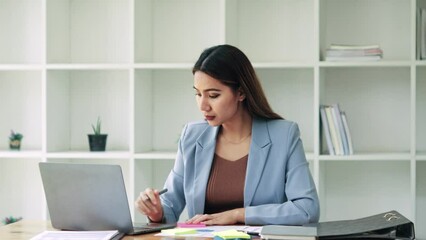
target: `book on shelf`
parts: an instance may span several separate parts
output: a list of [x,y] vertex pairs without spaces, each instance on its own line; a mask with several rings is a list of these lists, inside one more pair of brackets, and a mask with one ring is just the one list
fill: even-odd
[[381,49],[377,48],[373,49],[359,49],[347,50],[331,49],[327,49],[326,51],[326,55],[330,57],[352,57],[367,56],[371,56],[382,55],[383,53]]
[[421,59],[421,38],[422,40],[421,33],[421,22],[422,8],[418,7],[417,6],[416,13],[416,59],[419,60]]
[[348,143],[345,131],[343,124],[343,121],[341,117],[341,111],[339,105],[340,104],[335,103],[333,105],[332,103],[333,115],[336,120],[336,126],[338,130],[341,144],[342,146],[343,151],[343,155],[349,155],[349,150]]
[[426,60],[426,9],[424,8],[418,8],[417,15],[417,49],[418,59],[422,60]]
[[325,60],[328,61],[376,61],[382,59],[383,55],[383,52],[379,45],[349,45],[335,44],[331,44],[329,48],[326,49]]
[[323,131],[322,132],[325,137],[326,141],[326,143],[329,155],[335,155],[334,147],[332,143],[330,129],[329,130],[329,125],[324,105],[321,105],[320,108],[320,112],[322,128]]
[[333,117],[332,110],[330,106],[325,106],[325,110],[327,118],[329,124],[329,128],[330,130],[332,143],[334,147],[335,151],[335,155],[342,155],[342,148],[340,144],[339,145],[340,141],[338,138],[336,125]]
[[343,44],[331,44],[329,48],[330,49],[346,50],[367,49],[379,49],[380,47],[380,46],[375,44],[369,45],[361,45]]
[[309,240],[318,239],[415,239],[415,235],[414,224],[408,219],[396,211],[390,211],[357,219],[333,221],[308,224],[301,226],[269,225],[263,227],[260,233],[261,238],[266,239],[284,239],[282,240],[299,239]]
[[334,62],[341,61],[339,62],[346,61],[363,61],[361,62],[370,61],[377,61],[382,59],[382,56],[376,55],[372,55],[370,56],[326,56],[326,61],[330,61]]
[[343,122],[344,130],[346,134],[347,142],[348,143],[349,155],[353,155],[354,151],[353,150],[352,137],[349,128],[347,120],[346,113],[343,111],[341,111],[341,117]]
[[336,110],[335,112],[335,108],[332,104],[332,106],[330,106],[331,115],[333,119],[333,122],[336,133],[337,141],[338,146],[339,144],[339,148],[340,150],[338,155],[345,155],[344,147],[342,137],[343,139],[342,133],[340,130],[340,114],[337,115]]
[[339,104],[335,103],[330,105],[320,105],[320,115],[322,129],[321,130],[325,137],[328,151],[329,155],[349,155],[353,154],[353,148],[351,136],[349,129],[347,117],[345,112],[341,110]]

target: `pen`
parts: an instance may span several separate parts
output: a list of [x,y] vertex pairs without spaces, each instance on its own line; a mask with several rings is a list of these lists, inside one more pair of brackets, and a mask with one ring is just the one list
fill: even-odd
[[166,188],[162,189],[160,192],[159,190],[159,195],[160,195],[167,192],[168,190],[169,189]]
[[[162,194],[167,192],[168,190],[169,189],[166,188],[162,189],[160,192],[159,190],[159,195],[163,195]],[[144,201],[150,201],[150,198],[146,195],[143,200]]]
[[248,231],[246,232],[248,235],[255,236],[259,236],[259,233],[258,232],[254,232]]
[[259,236],[259,232],[253,231],[239,230],[237,230],[237,231],[245,233],[251,236]]

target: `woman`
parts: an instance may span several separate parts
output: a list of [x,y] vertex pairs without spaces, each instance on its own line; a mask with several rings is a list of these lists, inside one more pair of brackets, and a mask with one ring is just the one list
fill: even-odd
[[239,224],[256,225],[276,224],[295,225],[318,222],[319,216],[319,202],[315,186],[305,156],[297,124],[283,119],[270,108],[259,81],[249,60],[238,48],[228,45],[219,45],[207,49],[203,52],[193,68],[196,102],[206,121],[190,123],[184,127],[180,140],[175,164],[165,183],[168,192],[160,196],[158,190],[148,189],[141,193],[135,203],[139,211],[148,216],[149,220],[155,222],[176,222],[186,205],[190,219],[186,223],[203,223],[209,225]]

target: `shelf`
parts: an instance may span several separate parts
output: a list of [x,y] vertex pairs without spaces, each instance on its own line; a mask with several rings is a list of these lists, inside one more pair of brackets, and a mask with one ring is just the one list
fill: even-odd
[[156,159],[175,160],[176,158],[176,151],[164,152],[160,152],[160,151],[158,152],[150,152],[136,153],[134,156],[134,158],[138,160],[141,159]]
[[[321,69],[320,76],[320,100],[321,104],[329,104],[338,103],[342,111],[345,111],[351,133],[354,151],[359,152],[410,152],[410,130],[411,118],[410,97],[411,91],[410,68],[406,67],[382,68],[383,67],[371,68],[356,68],[347,67],[343,68],[331,68]],[[389,120],[394,118],[397,117],[397,121]]]
[[3,0],[0,4],[0,28],[2,32],[0,40],[0,64],[6,63],[9,64],[35,64],[43,62],[43,41],[42,4],[42,0],[23,0],[19,1],[11,0]]
[[411,10],[413,1],[409,2],[405,0],[376,0],[372,1],[364,0],[359,1],[325,0],[321,0],[319,8],[320,10],[320,24],[319,28],[320,38],[321,60],[323,58],[326,48],[333,44],[378,44],[383,51],[383,60],[410,60],[412,32],[411,23]]
[[426,220],[425,216],[426,208],[426,187],[425,189],[426,181],[426,161],[421,161],[423,162],[418,162],[416,165],[416,226],[416,238],[419,239],[425,239],[426,237],[426,233],[425,229],[420,226],[426,226]]
[[253,62],[252,64],[255,69],[288,69],[296,69],[303,68],[307,69],[312,68],[316,65],[315,64],[314,62],[292,62],[288,61],[290,62]]
[[393,67],[410,67],[412,63],[411,61],[397,61],[381,60],[379,61],[362,61],[356,62],[352,61],[344,62],[337,62],[321,61],[319,64],[320,67],[324,67],[324,68],[328,67],[332,68],[345,67]]
[[0,71],[27,71],[38,70],[42,70],[44,69],[44,65],[40,64],[0,64]]
[[422,67],[426,66],[426,60],[417,60],[416,63],[417,66],[421,66]]
[[127,70],[132,68],[132,64],[80,64],[75,63],[71,64],[50,64],[46,66],[47,71],[48,70]]
[[389,164],[382,161],[363,162],[363,165],[356,161],[346,162],[341,161],[335,162],[326,161],[320,163],[320,180],[326,187],[320,193],[322,216],[323,221],[327,221],[337,219],[345,219],[341,216],[353,216],[353,218],[359,218],[365,216],[370,215],[374,212],[384,212],[393,209],[410,218],[411,220],[411,198],[410,194],[395,194],[395,192],[406,192],[410,187],[410,161],[400,161]]
[[0,159],[26,159],[30,158],[39,159],[43,156],[43,152],[41,151],[25,151],[21,150],[19,151],[15,151],[9,150],[11,151],[0,151]]
[[5,139],[0,141],[0,151],[9,149],[9,144],[7,136],[9,136],[11,130],[23,134],[21,150],[27,151],[25,150],[37,151],[42,149],[42,83],[42,75],[41,71],[31,70],[27,71],[12,70],[8,71],[0,71],[0,110],[2,117],[0,117],[0,127],[1,139]]
[[91,125],[95,123],[100,116],[102,123],[101,133],[108,133],[106,150],[129,151],[129,115],[131,99],[129,97],[130,86],[129,79],[129,72],[124,70],[49,70],[47,73],[47,150],[50,152],[74,150],[88,150],[89,148],[87,135],[93,132]]
[[134,64],[135,69],[140,69],[157,70],[161,69],[178,70],[178,69],[185,70],[191,70],[194,64],[195,63],[136,63],[138,64]]
[[[258,75],[265,93],[268,97],[271,107],[284,118],[295,122],[299,125],[299,129],[303,129],[300,134],[304,145],[305,151],[310,152],[314,151],[313,123],[314,113],[314,92],[313,69],[257,69],[257,75]],[[287,104],[291,102],[293,104]]]
[[63,159],[128,159],[133,155],[129,152],[121,151],[115,151],[95,152],[73,151],[69,151],[71,152],[50,152],[46,154],[47,159],[48,158]]
[[164,70],[143,70],[139,69],[135,71],[135,152],[157,151],[177,149],[177,144],[182,130],[186,123],[192,121],[201,120],[202,116],[197,107],[193,87],[193,77],[191,71],[185,70],[170,69]]
[[332,155],[334,156],[326,155],[320,155],[319,158],[320,161],[386,161],[410,161],[412,156],[408,153],[374,153],[368,154],[370,153],[362,153],[364,154],[359,154],[340,156]]
[[314,19],[314,2],[309,0],[287,1],[267,1],[267,3],[255,0],[232,0],[230,1],[225,1],[225,33],[226,43],[237,46],[248,55],[252,62],[284,62],[288,61],[295,62],[310,62],[314,61],[316,56],[315,52]]
[[416,151],[419,152],[425,153],[426,151],[426,107],[426,66],[420,66],[416,68],[416,100],[415,98],[416,104]]
[[[220,1],[202,1],[194,0],[178,1],[156,0],[134,0],[135,4],[135,57],[134,61],[137,63],[154,63],[173,62],[178,63],[195,62],[202,50],[209,46],[216,45],[223,42],[222,33],[222,28],[219,23],[221,22],[221,8]],[[205,13],[208,9],[208,14]]]
[[47,30],[47,63],[127,63],[131,62],[130,54],[131,38],[131,17],[131,8],[129,0],[115,1],[105,1],[89,0],[83,1],[65,0],[61,1],[53,0],[46,0]]

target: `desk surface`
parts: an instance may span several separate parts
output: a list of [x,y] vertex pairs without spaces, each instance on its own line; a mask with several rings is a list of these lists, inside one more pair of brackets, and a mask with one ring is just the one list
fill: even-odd
[[[15,223],[3,226],[0,227],[0,239],[15,240],[27,240],[46,230],[55,230],[51,225],[49,221],[36,221],[22,220]],[[154,236],[155,232],[151,234],[146,234],[135,236],[126,236],[122,239],[127,240],[159,240],[162,238]],[[199,238],[196,240],[203,240],[203,238]],[[204,238],[205,240],[210,238]]]

